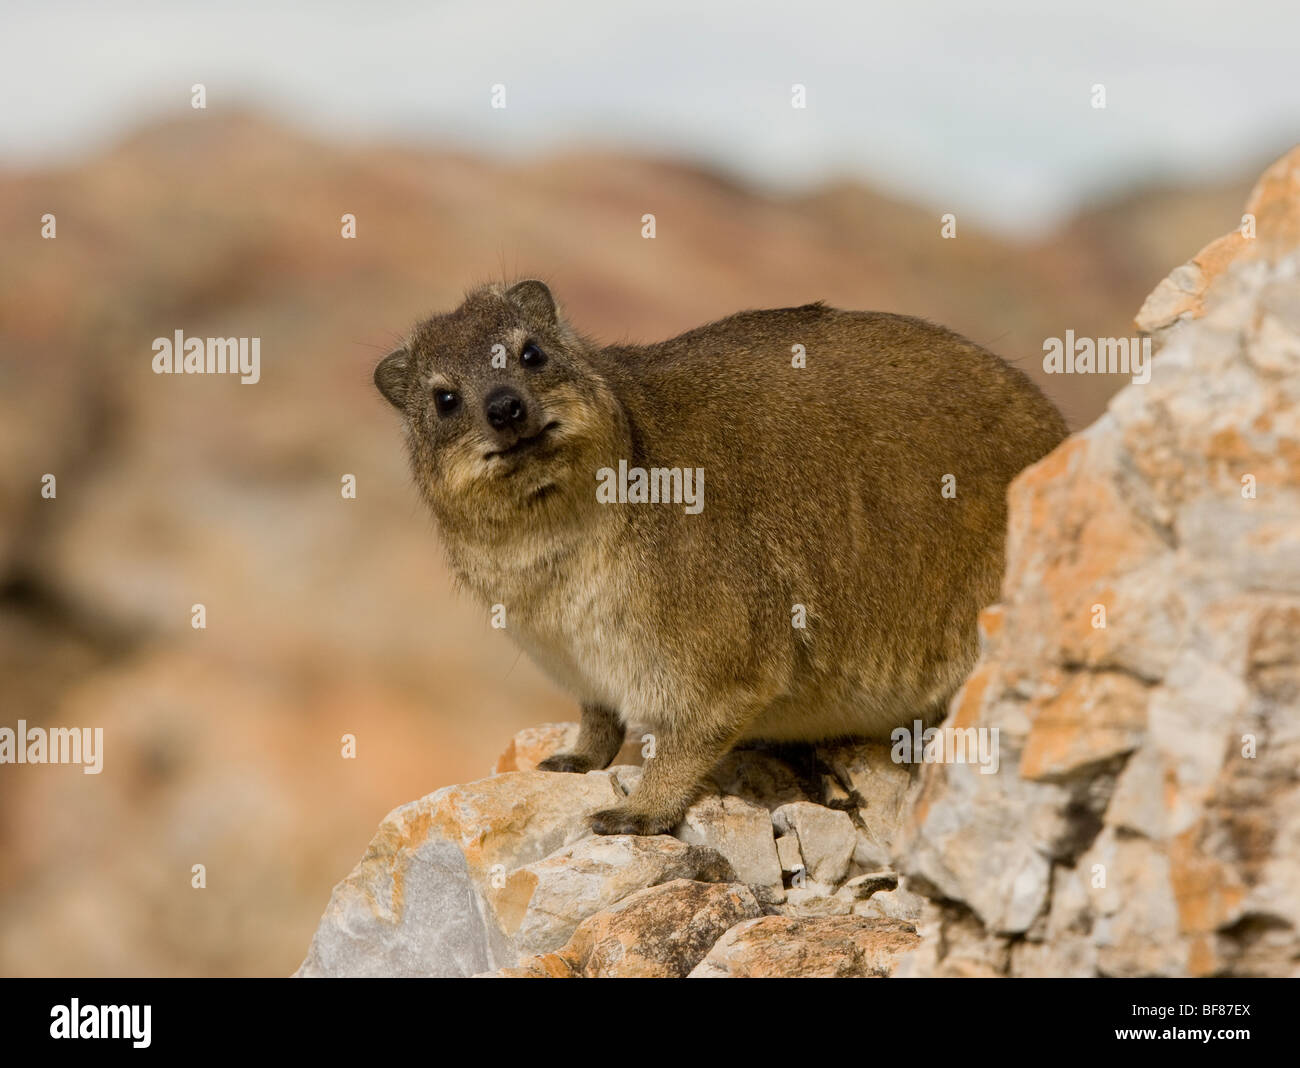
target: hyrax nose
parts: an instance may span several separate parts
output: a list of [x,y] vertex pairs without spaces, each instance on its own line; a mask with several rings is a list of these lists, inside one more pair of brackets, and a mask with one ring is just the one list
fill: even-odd
[[485,413],[489,423],[495,429],[502,430],[522,424],[527,419],[527,410],[523,398],[514,390],[509,387],[500,387],[492,392],[485,400]]

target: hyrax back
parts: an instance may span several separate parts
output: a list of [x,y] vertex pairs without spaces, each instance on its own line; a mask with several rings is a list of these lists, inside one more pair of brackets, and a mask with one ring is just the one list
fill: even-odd
[[[808,306],[738,314],[656,345],[598,347],[569,328],[542,282],[475,290],[458,311],[426,321],[375,372],[380,390],[403,411],[416,481],[436,515],[453,571],[484,603],[505,605],[507,632],[583,704],[578,747],[542,765],[577,772],[609,764],[630,721],[656,735],[639,789],[620,807],[595,814],[594,827],[604,833],[658,833],[678,822],[701,779],[730,746],[743,739],[810,741],[850,735],[882,736],[895,726],[936,718],[977,657],[976,613],[996,598],[1002,572],[1007,483],[1064,438],[1063,419],[1028,378],[989,352],[940,327],[909,317]],[[625,472],[680,491],[676,501],[637,504],[635,492],[610,494]]]

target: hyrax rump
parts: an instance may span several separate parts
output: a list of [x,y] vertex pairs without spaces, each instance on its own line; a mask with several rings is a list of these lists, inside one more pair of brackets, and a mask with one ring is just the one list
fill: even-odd
[[[1060,414],[1027,377],[987,351],[940,326],[893,314],[841,311],[821,305],[743,312],[660,343],[601,347],[572,330],[542,281],[474,289],[457,310],[422,322],[375,370],[376,387],[402,413],[416,483],[434,513],[452,572],[485,605],[504,605],[507,633],[582,704],[577,747],[542,763],[547,770],[580,772],[609,766],[631,722],[654,734],[656,750],[627,801],[593,816],[597,833],[660,834],[679,822],[703,777],[741,740],[800,741],[887,734],[895,726],[936,719],[977,658],[977,612],[997,598],[1002,571],[1007,485],[1018,472],[1050,451],[1067,432]],[[640,503],[634,490],[611,503],[609,485],[648,471],[661,503]]]

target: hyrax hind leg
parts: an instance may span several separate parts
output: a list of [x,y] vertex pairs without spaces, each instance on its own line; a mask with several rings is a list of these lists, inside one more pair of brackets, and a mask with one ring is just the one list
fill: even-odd
[[596,704],[582,705],[579,736],[573,751],[555,754],[536,765],[539,770],[582,773],[607,767],[623,745],[625,732],[623,724],[612,710]]

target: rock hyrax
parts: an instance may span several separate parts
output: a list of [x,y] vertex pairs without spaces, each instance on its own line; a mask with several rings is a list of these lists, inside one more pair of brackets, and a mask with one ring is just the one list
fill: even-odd
[[1027,377],[998,357],[940,326],[895,314],[838,310],[822,305],[742,312],[658,344],[600,346],[573,330],[540,280],[476,288],[455,311],[423,321],[375,370],[376,387],[402,413],[415,482],[435,515],[450,566],[462,585],[487,606],[502,605],[510,636],[582,704],[577,747],[540,765],[561,773],[606,768],[633,722],[655,735],[655,754],[626,802],[593,815],[596,832],[654,834],[674,827],[715,762],[740,740],[812,741],[849,736],[885,736],[895,726],[936,719],[977,658],[977,613],[999,595],[1008,482],[1060,442],[1067,431],[1059,413]]

